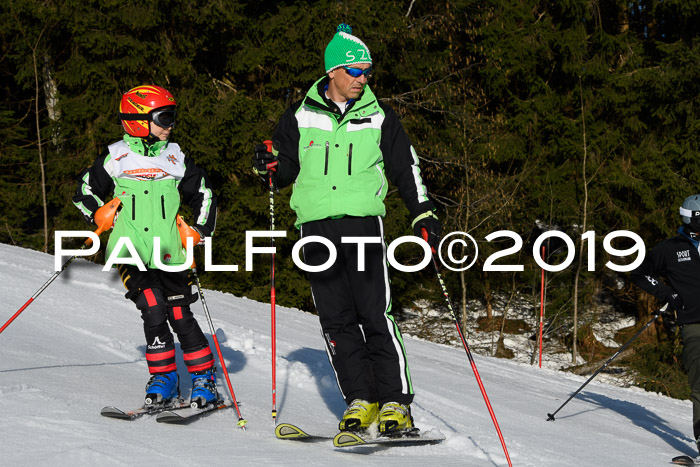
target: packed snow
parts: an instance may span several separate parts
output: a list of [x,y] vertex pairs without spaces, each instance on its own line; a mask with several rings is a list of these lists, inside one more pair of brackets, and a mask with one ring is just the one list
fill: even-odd
[[[248,421],[245,432],[236,426],[238,419],[234,410],[216,412],[185,426],[161,424],[148,416],[131,422],[100,417],[100,410],[107,405],[135,409],[142,401],[148,376],[140,315],[132,303],[123,297],[124,290],[115,272],[102,272],[100,266],[78,258],[0,336],[0,432],[3,466],[61,465],[305,465],[438,465],[499,466],[508,464],[465,350],[406,337],[408,359],[416,393],[412,409],[416,425],[425,431],[434,430],[446,435],[443,443],[431,446],[334,448],[330,442],[310,444],[276,439],[272,419],[270,305],[207,289],[205,296],[243,417]],[[475,362],[515,466],[555,466],[662,465],[678,454],[697,455],[692,438],[691,403],[632,388],[620,388],[594,380],[556,415],[556,421],[547,421],[547,414],[555,411],[587,378],[550,369],[474,354]],[[294,423],[312,433],[333,434],[345,407],[321,341],[317,317],[303,311],[277,306],[277,398],[278,422]],[[4,296],[0,324],[4,323],[53,275],[54,256],[0,243],[0,290]],[[189,378],[179,354],[180,387],[185,397],[189,396]],[[192,305],[205,333],[210,332],[200,302]],[[219,368],[220,389],[229,397],[226,385]]]

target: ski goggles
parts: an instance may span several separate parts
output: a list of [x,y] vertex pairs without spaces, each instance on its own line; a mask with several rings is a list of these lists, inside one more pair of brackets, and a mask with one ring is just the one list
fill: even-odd
[[691,220],[700,220],[700,211],[695,210],[691,210],[680,207],[680,215],[683,216],[691,218]]
[[363,74],[368,79],[370,78],[374,68],[370,66],[370,67],[364,70],[359,68],[353,68],[346,66],[341,67],[346,71],[347,74],[354,78],[359,78]]
[[155,110],[150,113],[151,121],[158,126],[165,129],[170,128],[175,126],[176,115],[177,113],[175,108],[169,108],[164,108]]
[[169,106],[154,110],[147,114],[120,113],[119,116],[121,120],[135,121],[136,120],[144,120],[151,121],[158,126],[165,129],[172,128],[174,127],[177,113],[174,106]]

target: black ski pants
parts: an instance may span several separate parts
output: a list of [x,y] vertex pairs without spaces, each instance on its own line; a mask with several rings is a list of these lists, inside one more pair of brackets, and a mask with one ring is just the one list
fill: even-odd
[[[317,309],[329,359],[335,372],[338,384],[345,401],[349,404],[357,398],[381,404],[391,402],[410,404],[413,399],[413,390],[402,337],[398,326],[392,315],[392,307],[383,228],[381,217],[347,217],[320,220],[303,224],[301,228],[302,239],[317,235],[328,239],[337,251],[337,258],[326,271],[308,273],[314,302]],[[304,262],[311,267],[324,264],[329,258],[329,250],[323,243],[311,242],[303,246]],[[364,271],[359,270],[359,249],[357,243],[342,243],[342,237],[376,237],[380,242],[364,245]]]
[[[682,356],[682,361],[684,368],[687,373],[691,392],[690,397],[693,409],[693,421],[694,437],[696,440],[700,439],[700,323],[681,325],[681,334],[683,343]],[[698,442],[698,448],[700,453],[700,442]]]
[[196,295],[192,293],[192,287],[189,283],[188,271],[176,272],[167,272],[155,269],[140,272],[136,266],[120,265],[118,269],[123,282],[128,291],[125,297],[131,299],[141,312],[146,343],[146,358],[150,374],[164,373],[176,371],[176,364],[174,338],[170,328],[176,333],[182,349],[184,361],[190,373],[208,370],[214,366],[214,358],[205,336],[189,307],[190,303],[196,300]]

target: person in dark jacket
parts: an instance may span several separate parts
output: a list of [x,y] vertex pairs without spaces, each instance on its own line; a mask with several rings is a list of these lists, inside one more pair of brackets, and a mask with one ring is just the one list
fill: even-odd
[[[273,153],[262,144],[255,147],[254,168],[262,176],[275,169],[275,183],[280,187],[295,183],[290,203],[297,215],[296,223],[302,237],[321,236],[331,241],[338,255],[332,266],[324,272],[309,272],[309,279],[329,358],[342,394],[348,406],[339,425],[341,430],[364,430],[377,422],[380,433],[413,427],[410,409],[414,394],[402,336],[393,316],[382,218],[386,213],[384,202],[390,180],[395,185],[413,218],[414,234],[425,235],[433,250],[439,246],[440,225],[420,174],[418,157],[396,113],[386,104],[377,100],[368,85],[372,70],[372,60],[368,47],[342,23],[325,49],[325,74],[313,84],[303,99],[293,105],[284,113],[273,135]],[[329,249],[320,243],[307,243],[303,250],[306,265],[315,266],[323,264],[329,259]],[[346,237],[366,237],[377,241],[361,245],[343,242]]]
[[680,208],[683,224],[678,230],[678,235],[659,243],[649,252],[640,266],[631,273],[631,280],[643,290],[655,296],[659,301],[670,304],[663,316],[665,322],[676,321],[680,329],[683,344],[682,361],[691,389],[691,398],[693,409],[693,433],[700,454],[700,252],[700,194],[687,197]]
[[[192,228],[202,239],[213,234],[216,218],[216,199],[207,174],[185,155],[179,145],[168,141],[176,119],[176,101],[169,91],[158,86],[145,85],[134,88],[122,95],[119,117],[126,133],[122,139],[110,145],[81,176],[73,202],[88,222],[93,222],[93,215],[111,194],[120,199],[121,206],[106,248],[106,257],[132,257],[121,239],[128,239],[146,270],[140,270],[136,264],[118,264],[118,271],[127,291],[126,298],[131,299],[141,312],[146,340],[146,359],[151,377],[146,386],[145,406],[168,405],[179,397],[179,386],[172,329],[177,335],[182,348],[184,360],[192,379],[191,403],[202,406],[218,399],[214,358],[206,338],[190,309],[190,304],[197,299],[186,271],[170,272],[161,267],[183,265],[186,259],[176,223],[176,218],[182,199],[189,205],[196,217]],[[159,248],[155,248],[155,239],[160,242]]]

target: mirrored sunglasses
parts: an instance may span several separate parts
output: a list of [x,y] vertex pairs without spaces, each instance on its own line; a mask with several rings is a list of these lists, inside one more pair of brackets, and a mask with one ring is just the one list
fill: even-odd
[[368,79],[370,78],[373,71],[373,67],[370,67],[364,70],[359,68],[352,68],[347,66],[343,66],[343,68],[346,72],[348,74],[352,77],[354,78],[358,78],[362,75],[364,75]]

